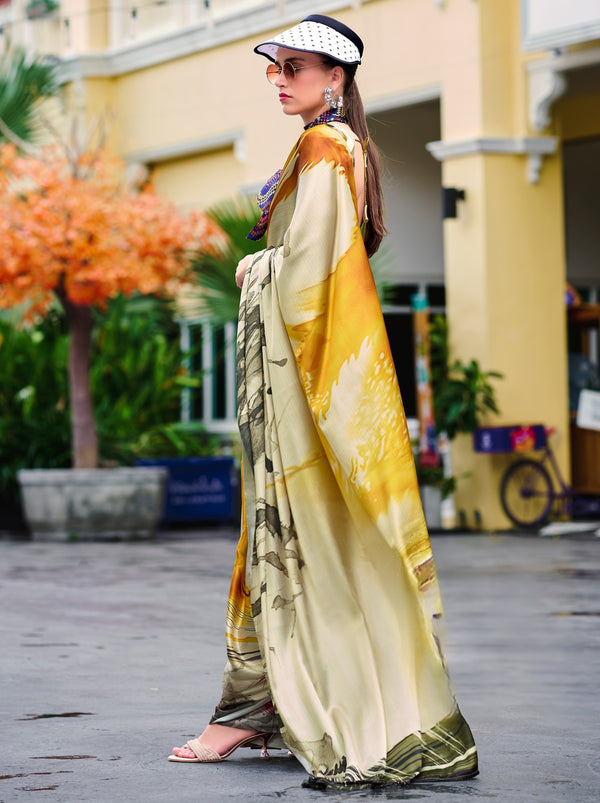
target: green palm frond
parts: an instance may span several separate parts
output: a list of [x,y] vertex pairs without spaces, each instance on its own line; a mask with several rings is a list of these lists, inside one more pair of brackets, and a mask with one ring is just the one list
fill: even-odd
[[394,287],[398,284],[397,271],[397,260],[396,256],[388,244],[384,244],[369,260],[380,302],[383,305],[390,302]]
[[[265,247],[265,240],[255,241],[249,240],[245,237],[259,218],[260,212],[255,200],[246,196],[240,196],[212,207],[206,212],[229,237],[218,254],[208,253],[200,254],[193,263],[197,284],[197,291],[188,292],[182,300],[180,311],[186,317],[208,316],[217,325],[237,320],[240,292],[235,283],[235,270],[240,260],[248,254],[253,253]],[[370,261],[380,300],[384,303],[388,289],[394,285],[395,260],[390,248],[382,248]]]
[[[29,141],[35,138],[40,122],[37,118],[37,107],[40,99],[50,96],[56,92],[57,84],[54,67],[38,59],[31,60],[22,48],[14,48],[0,55],[0,118],[8,128],[22,140]],[[6,141],[0,134],[0,142]]]
[[227,234],[227,238],[217,253],[202,253],[195,258],[193,265],[198,289],[185,295],[184,312],[185,316],[208,315],[216,325],[237,320],[240,292],[235,282],[235,271],[240,260],[248,254],[253,253],[265,247],[265,240],[257,241],[248,240],[246,236],[258,219],[260,212],[255,200],[246,196],[240,196],[234,199],[216,204],[206,212],[218,226]]

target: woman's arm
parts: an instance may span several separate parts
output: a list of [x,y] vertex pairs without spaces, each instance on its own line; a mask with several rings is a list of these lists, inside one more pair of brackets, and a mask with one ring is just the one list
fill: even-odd
[[235,280],[238,287],[241,288],[243,284],[246,273],[253,255],[250,254],[244,257],[238,264],[235,275]]

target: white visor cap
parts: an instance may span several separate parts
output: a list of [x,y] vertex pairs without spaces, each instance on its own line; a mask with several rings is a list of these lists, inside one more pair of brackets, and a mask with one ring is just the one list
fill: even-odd
[[271,40],[261,44],[254,48],[255,52],[265,56],[272,61],[276,61],[278,48],[283,47],[299,51],[316,53],[328,56],[336,61],[347,64],[360,64],[363,48],[363,44],[359,37],[349,28],[336,20],[320,15],[312,15],[291,28],[279,34]]

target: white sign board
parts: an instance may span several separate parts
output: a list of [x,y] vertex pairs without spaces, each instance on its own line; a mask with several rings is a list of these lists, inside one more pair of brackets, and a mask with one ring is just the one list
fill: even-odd
[[577,416],[577,427],[586,429],[600,430],[600,392],[589,390],[581,390],[579,398]]
[[521,0],[522,29],[521,33],[523,50],[550,49],[600,38],[600,0]]

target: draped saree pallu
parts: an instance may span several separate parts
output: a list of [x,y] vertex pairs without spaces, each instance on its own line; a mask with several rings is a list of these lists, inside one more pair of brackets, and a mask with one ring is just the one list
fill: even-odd
[[239,423],[243,447],[244,493],[242,528],[231,585],[227,618],[228,659],[221,700],[212,721],[276,734],[311,774],[310,784],[342,787],[470,777],[477,773],[477,756],[471,733],[454,699],[437,635],[441,609],[434,564],[421,506],[406,422],[382,315],[358,223],[352,156],[354,142],[341,125],[319,125],[303,133],[284,166],[271,207],[266,248],[254,256],[242,289],[238,334],[238,383]]

